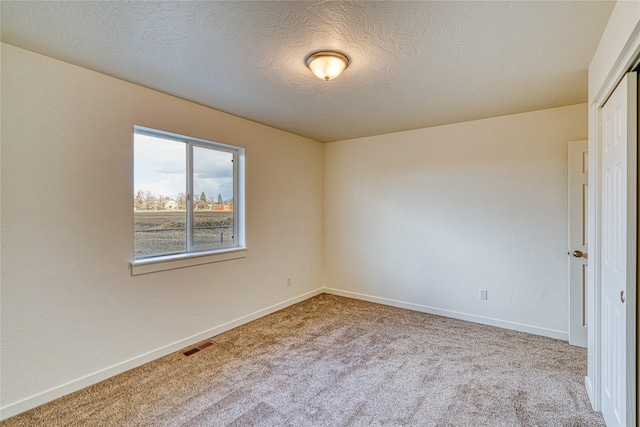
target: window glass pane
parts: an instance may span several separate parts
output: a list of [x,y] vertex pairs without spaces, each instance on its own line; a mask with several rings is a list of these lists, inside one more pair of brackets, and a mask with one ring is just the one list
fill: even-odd
[[234,244],[233,229],[233,204],[234,200],[233,187],[233,153],[193,146],[193,175],[194,211],[193,246],[197,248]]
[[186,143],[144,135],[135,133],[134,138],[134,228],[135,258],[186,252]]

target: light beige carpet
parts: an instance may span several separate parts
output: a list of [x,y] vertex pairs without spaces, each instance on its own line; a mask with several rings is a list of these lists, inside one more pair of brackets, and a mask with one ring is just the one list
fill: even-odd
[[216,344],[187,358],[178,353],[170,355],[5,421],[3,426],[360,426],[603,426],[602,417],[591,410],[583,386],[586,364],[586,351],[561,341],[395,308],[323,294],[213,338]]

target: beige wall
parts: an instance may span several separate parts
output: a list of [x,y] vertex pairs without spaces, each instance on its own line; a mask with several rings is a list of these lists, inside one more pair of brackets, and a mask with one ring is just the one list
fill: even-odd
[[[567,142],[587,138],[587,105],[574,106],[326,144],[325,149],[325,209],[324,228],[325,286],[339,290],[344,294],[480,322],[566,339],[568,328],[567,211]],[[479,289],[488,289],[488,301],[479,301]]]
[[[230,322],[319,289],[322,264],[322,144],[7,45],[2,44],[2,147],[1,162],[2,241],[1,348],[3,417],[205,338]],[[133,249],[132,133],[134,124],[239,146],[246,148],[247,258],[133,277],[128,268]],[[291,288],[285,285],[288,276],[292,278]]]
[[[2,252],[1,341],[3,418],[207,337],[239,323],[318,292],[324,285],[344,294],[562,338],[567,332],[566,187],[567,141],[586,138],[586,105],[575,106],[335,143],[325,145],[4,44],[2,48],[1,247]],[[132,134],[134,124],[245,147],[247,160],[247,258],[133,277],[127,268],[133,251]],[[477,295],[480,288],[489,289],[489,300],[480,302]]]

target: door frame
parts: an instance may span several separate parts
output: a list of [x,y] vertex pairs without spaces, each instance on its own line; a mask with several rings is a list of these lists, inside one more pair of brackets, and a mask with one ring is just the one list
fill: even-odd
[[[640,58],[640,32],[634,31],[624,49],[618,57],[607,77],[596,91],[593,101],[589,106],[589,150],[588,233],[590,245],[590,263],[588,271],[588,316],[590,323],[588,330],[588,372],[585,378],[585,387],[594,410],[601,411],[602,396],[601,391],[602,384],[601,377],[602,373],[601,358],[601,293],[600,273],[601,267],[601,217],[599,213],[602,205],[601,171],[602,127],[602,108],[619,83],[627,73],[635,68]],[[629,425],[636,426],[638,404],[637,399],[638,374],[636,354],[635,348],[627,348],[627,363],[633,363],[633,369],[627,372],[636,372],[636,387],[627,390],[628,420],[633,422]],[[628,319],[627,330],[637,333],[637,319]],[[633,336],[636,342],[637,349],[637,336]],[[636,258],[636,274],[638,262]]]

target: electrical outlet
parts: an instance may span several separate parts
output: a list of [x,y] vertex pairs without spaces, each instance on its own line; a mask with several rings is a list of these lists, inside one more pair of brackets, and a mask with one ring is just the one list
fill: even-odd
[[287,287],[291,286],[291,277],[287,277],[286,281],[286,285]]
[[487,300],[487,290],[483,289],[480,289],[479,294],[479,299],[482,300]]

